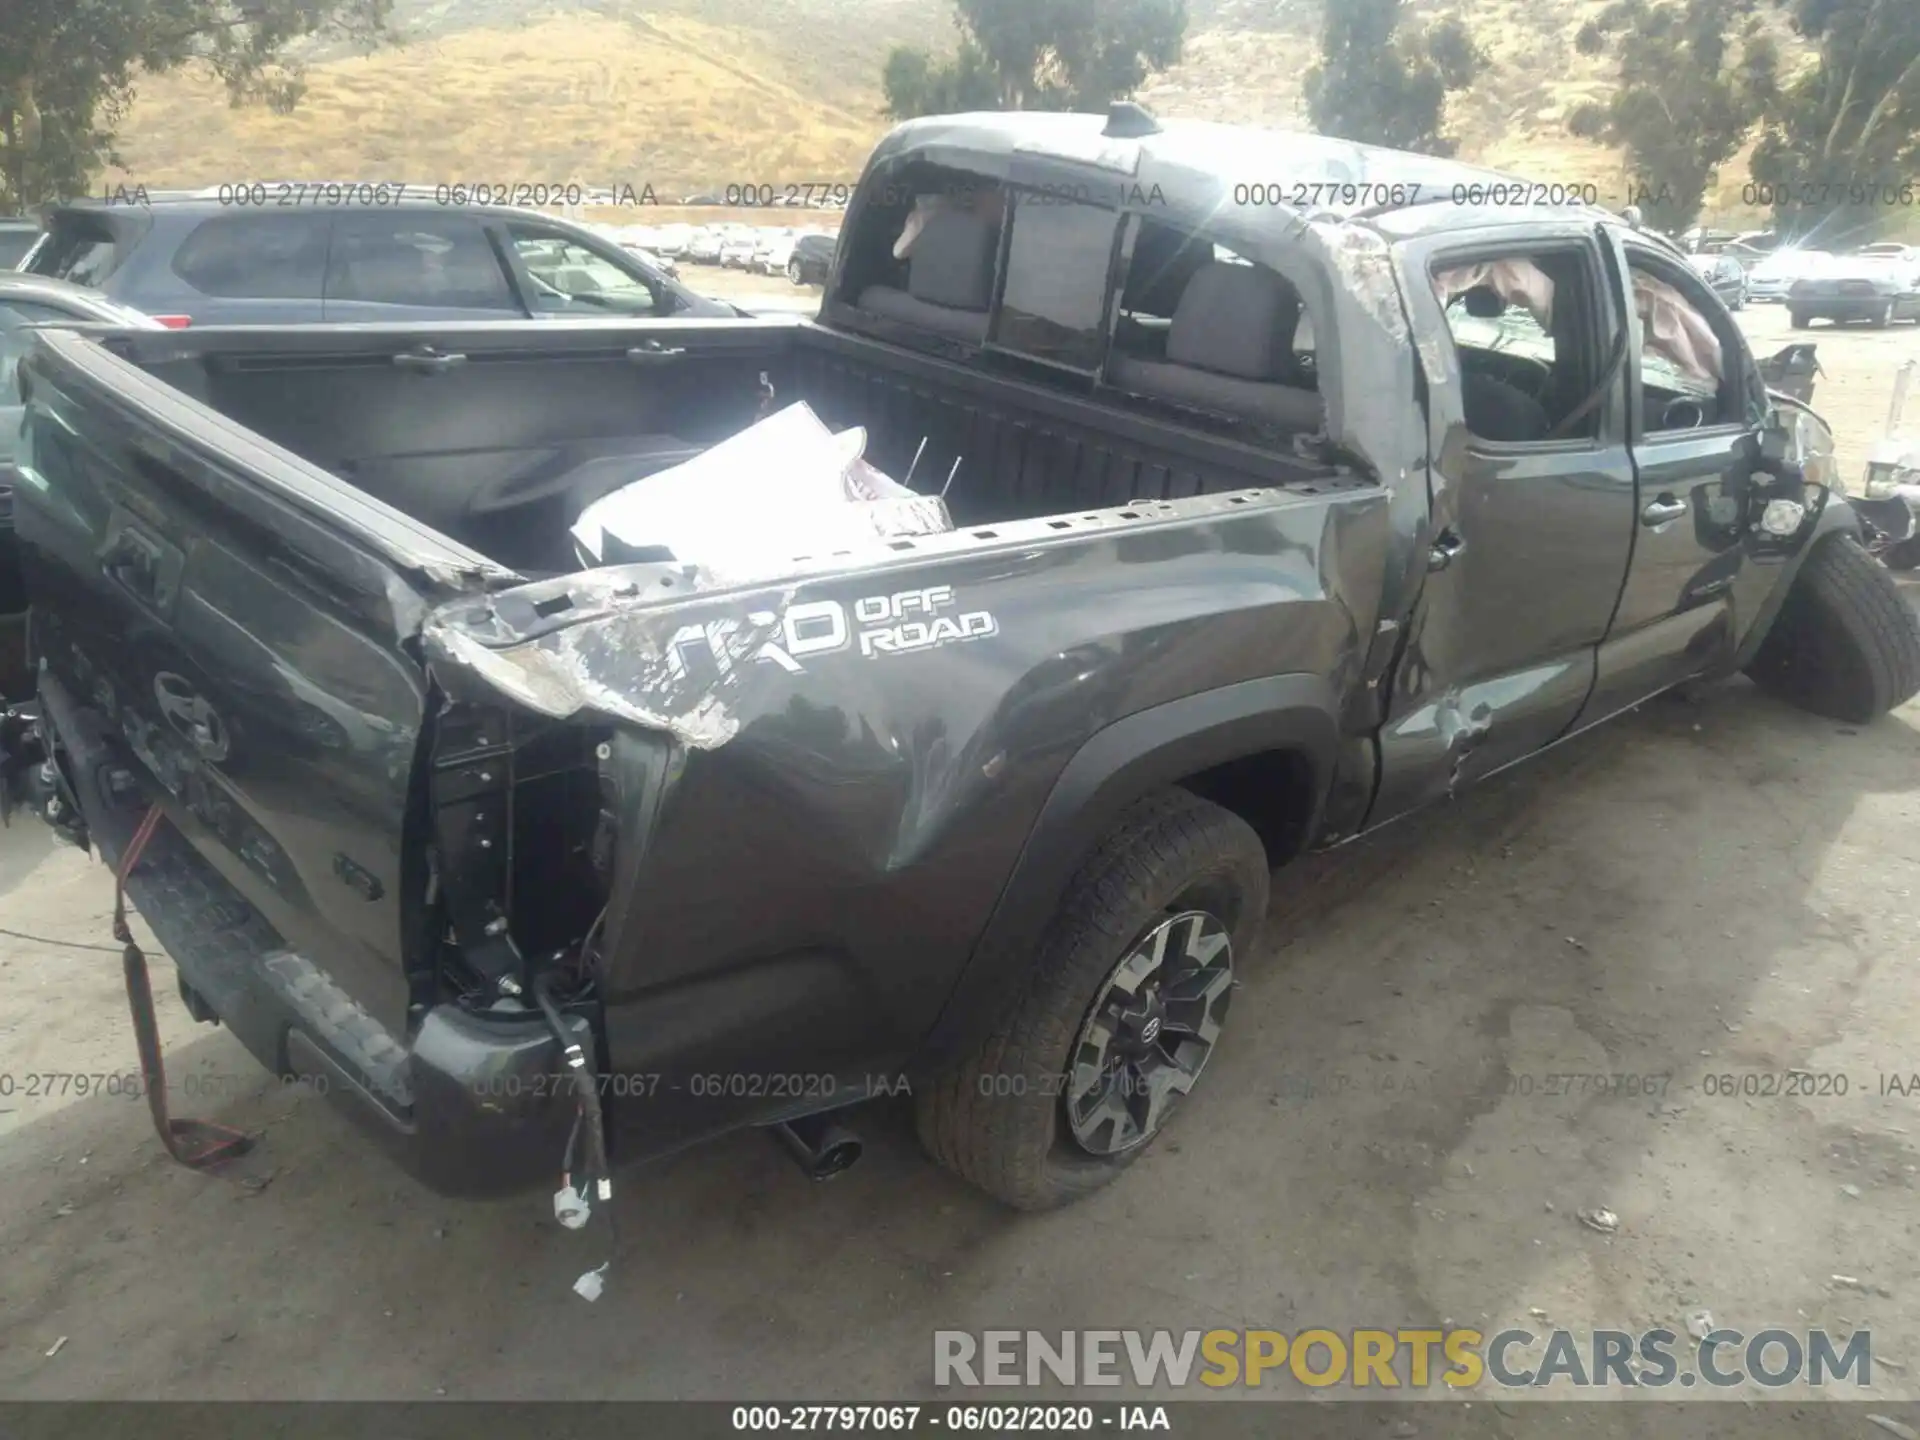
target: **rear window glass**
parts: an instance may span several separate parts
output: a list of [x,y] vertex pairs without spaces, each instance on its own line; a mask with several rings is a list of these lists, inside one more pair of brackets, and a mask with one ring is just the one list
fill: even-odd
[[997,345],[1074,369],[1091,370],[1098,366],[1102,354],[1108,278],[1119,219],[1117,213],[1046,197],[1034,200],[1017,193],[1002,301],[994,337]]
[[499,259],[478,222],[460,216],[400,214],[343,216],[336,224],[327,278],[327,299],[442,308],[518,309]]
[[172,269],[178,276],[204,295],[233,298],[319,299],[325,264],[328,216],[311,214],[295,217],[240,216],[212,219],[199,226],[184,242],[174,257]]
[[68,214],[56,218],[49,234],[30,257],[31,263],[24,267],[29,273],[61,279],[86,286],[100,286],[116,271],[124,258],[122,246],[105,220],[94,216]]

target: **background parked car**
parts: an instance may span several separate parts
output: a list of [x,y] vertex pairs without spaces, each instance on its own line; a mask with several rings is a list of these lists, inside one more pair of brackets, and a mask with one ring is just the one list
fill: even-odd
[[808,234],[798,237],[791,251],[785,268],[789,279],[796,285],[824,284],[830,273],[838,236],[830,234]]
[[677,279],[680,274],[677,263],[639,245],[629,244],[623,247],[644,264],[671,278]]
[[654,231],[654,240],[645,247],[664,259],[677,260],[684,256],[694,228],[681,222],[658,227]]
[[702,228],[693,232],[687,243],[686,257],[694,263],[711,265],[719,262],[722,238],[718,231],[708,228]]
[[453,207],[426,197],[377,206],[306,206],[268,211],[240,210],[214,199],[188,198],[137,206],[79,202],[51,209],[46,233],[20,265],[25,272],[89,285],[170,325],[575,317],[590,315],[724,317],[740,313],[732,306],[701,296],[589,228],[532,211],[500,206]]
[[1816,274],[1795,282],[1786,296],[1792,325],[1803,328],[1819,317],[1839,324],[1863,320],[1879,329],[1909,318],[1920,323],[1920,263],[1865,254],[1834,257]]
[[717,262],[724,268],[751,269],[752,259],[759,241],[751,235],[738,235],[727,238],[720,246]]
[[754,270],[764,274],[773,275],[785,273],[796,239],[792,234],[782,234],[764,243],[756,252],[754,259]]
[[20,218],[0,218],[0,271],[13,269],[39,238],[41,227],[37,220]]
[[1747,271],[1737,259],[1724,252],[1694,255],[1689,258],[1694,268],[1708,283],[1716,294],[1731,310],[1743,309],[1748,297]]
[[1827,251],[1814,249],[1777,250],[1752,268],[1748,275],[1748,298],[1753,301],[1783,301],[1794,283],[1818,273],[1834,257]]
[[1911,245],[1900,242],[1877,242],[1862,247],[1854,253],[1862,257],[1873,258],[1920,266],[1920,245]]

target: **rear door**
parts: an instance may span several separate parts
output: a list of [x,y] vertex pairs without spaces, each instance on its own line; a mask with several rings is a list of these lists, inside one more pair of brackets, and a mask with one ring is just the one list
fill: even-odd
[[405,862],[409,780],[425,718],[426,678],[405,646],[424,610],[507,572],[243,429],[78,335],[56,331],[39,334],[26,363],[28,424],[19,466],[16,519],[34,605],[37,649],[60,686],[110,720],[179,831],[279,929],[395,1034],[404,1033],[409,996],[402,919],[423,878]]
[[1746,521],[1758,431],[1767,410],[1766,395],[1732,316],[1687,264],[1646,242],[1627,239],[1615,255],[1634,296],[1628,367],[1628,410],[1635,483],[1632,559],[1620,602],[1601,652],[1595,692],[1584,720],[1602,717],[1729,659],[1748,618],[1739,613]]
[[365,323],[525,318],[528,313],[513,290],[504,262],[478,217],[451,210],[439,212],[405,208],[341,212],[335,221],[325,273],[324,312],[325,321]]
[[1536,751],[1565,732],[1588,699],[1597,653],[1618,597],[1632,542],[1632,493],[1620,383],[1605,378],[1620,326],[1592,226],[1573,221],[1530,228],[1520,240],[1498,229],[1483,239],[1451,234],[1407,246],[1414,325],[1441,343],[1422,348],[1429,364],[1446,362],[1430,386],[1433,534],[1428,574],[1393,684],[1389,719],[1381,737],[1382,782],[1370,824],[1399,814]]

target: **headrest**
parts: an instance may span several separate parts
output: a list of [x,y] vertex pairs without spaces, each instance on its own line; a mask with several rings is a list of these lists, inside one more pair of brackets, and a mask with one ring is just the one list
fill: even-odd
[[950,308],[983,312],[990,306],[999,226],[971,212],[952,209],[933,210],[915,240],[909,256],[908,291],[917,300]]
[[1292,340],[1298,327],[1301,305],[1297,291],[1276,272],[1252,265],[1210,261],[1193,276],[1179,302],[1168,337],[1167,360],[1257,382],[1279,380],[1292,368]]

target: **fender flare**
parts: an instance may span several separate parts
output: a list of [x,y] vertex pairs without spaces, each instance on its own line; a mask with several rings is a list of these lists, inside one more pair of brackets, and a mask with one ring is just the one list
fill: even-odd
[[1299,753],[1311,766],[1313,799],[1308,834],[1316,829],[1334,776],[1339,739],[1337,696],[1327,677],[1301,673],[1249,680],[1156,705],[1114,722],[1089,737],[1063,768],[1032,826],[990,916],[921,1050],[923,1061],[935,1068],[996,1021],[1013,998],[1073,873],[1130,804],[1156,790],[1226,762],[1276,750]]
[[1849,533],[1857,538],[1862,534],[1860,522],[1846,496],[1831,491],[1805,541],[1782,565],[1780,575],[1759,606],[1753,623],[1742,638],[1734,656],[1721,673],[1731,675],[1740,672],[1751,662],[1768,635],[1801,568],[1816,546],[1829,536],[1838,533]]

